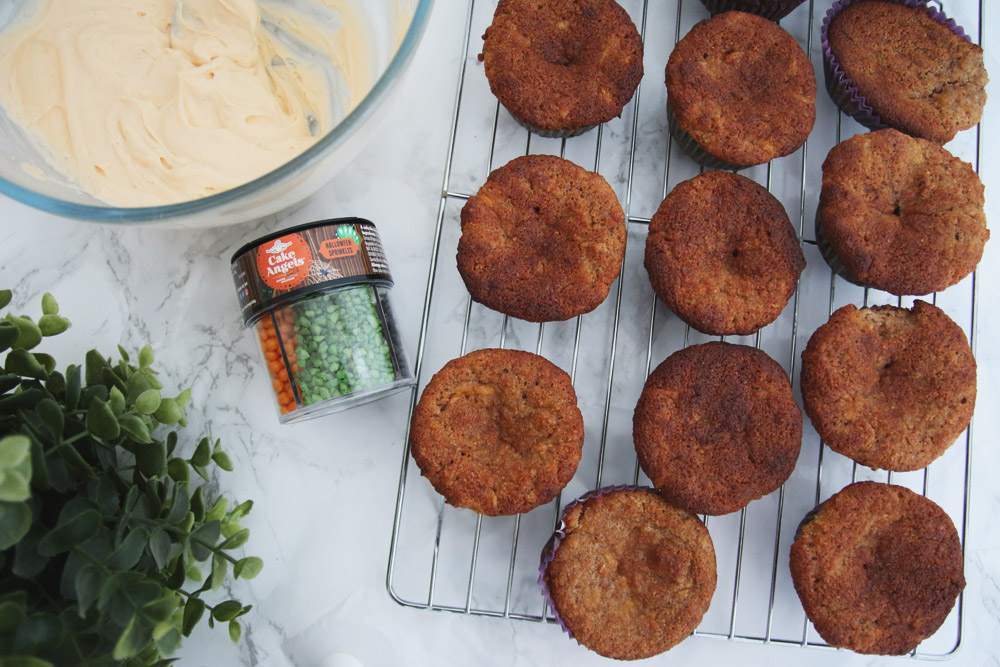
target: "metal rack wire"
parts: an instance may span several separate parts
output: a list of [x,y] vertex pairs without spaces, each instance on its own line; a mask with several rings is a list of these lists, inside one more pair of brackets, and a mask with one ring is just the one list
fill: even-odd
[[[697,0],[618,0],[631,14],[646,44],[644,80],[620,118],[584,135],[566,140],[543,139],[520,128],[491,95],[476,57],[480,46],[473,40],[490,22],[496,2],[469,0],[443,190],[437,217],[416,360],[417,387],[412,394],[411,409],[427,381],[446,361],[481,347],[511,347],[540,353],[570,372],[587,428],[582,462],[574,478],[556,501],[520,516],[490,518],[451,507],[420,477],[406,447],[402,461],[387,573],[387,590],[398,603],[410,607],[539,622],[553,621],[536,583],[539,553],[558,521],[561,506],[588,490],[614,484],[646,484],[631,442],[631,413],[649,370],[676,349],[710,339],[680,322],[653,294],[641,262],[650,215],[673,186],[702,171],[668,138],[662,71],[674,42],[707,13]],[[533,324],[511,319],[472,302],[454,266],[459,210],[494,168],[520,154],[554,153],[603,174],[618,192],[626,214],[628,238],[622,273],[608,300],[599,309],[566,323]],[[947,453],[922,472],[894,474],[869,470],[825,448],[806,420],[802,449],[795,472],[782,488],[737,513],[705,519],[716,547],[719,578],[715,598],[694,636],[755,643],[828,648],[806,619],[784,567],[796,526],[806,512],[853,480],[872,479],[903,485],[932,498],[954,518],[965,549],[968,526],[972,427]],[[766,186],[784,205],[797,229],[808,264],[792,301],[779,319],[752,336],[722,338],[765,350],[786,368],[798,396],[797,359],[810,334],[845,303],[911,305],[913,301],[852,285],[831,273],[810,237],[818,197],[821,162],[831,146],[864,129],[838,112],[823,91],[818,29],[832,0],[811,0],[781,22],[808,52],[818,74],[817,124],[807,144],[793,155],[741,172]],[[975,351],[978,283],[975,275],[931,299],[965,329]],[[910,656],[925,659],[945,659],[961,644],[963,595],[943,626]],[[977,7],[948,5],[953,16],[978,43],[982,43],[984,0]],[[948,148],[979,170],[979,127],[961,134]]]

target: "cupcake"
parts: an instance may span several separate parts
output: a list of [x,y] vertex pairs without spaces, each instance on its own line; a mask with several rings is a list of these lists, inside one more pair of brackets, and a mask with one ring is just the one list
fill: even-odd
[[621,660],[643,659],[664,652],[692,634],[709,606],[716,584],[715,552],[708,530],[697,516],[673,506],[651,488],[617,487],[593,492],[570,504],[564,511],[561,526],[543,551],[540,580],[543,591],[562,627],[581,644],[603,656]]
[[627,12],[612,0],[500,0],[492,22],[485,32],[481,59],[492,92],[515,119],[530,130],[544,136],[566,137],[576,135],[620,115],[624,106],[632,97],[643,75],[643,47],[641,38]]
[[569,375],[541,356],[517,350],[489,349],[476,351],[447,363],[427,384],[412,415],[410,439],[411,453],[421,472],[450,504],[490,516],[521,513],[551,501],[571,479],[580,460],[584,435],[582,417]]
[[752,501],[778,489],[793,472],[801,445],[802,419],[787,376],[781,366],[758,348],[719,342],[711,342],[686,348],[672,354],[648,376],[633,416],[633,437],[641,468],[669,502],[697,514],[720,515],[739,510]]
[[972,167],[933,142],[908,136],[891,128],[853,137],[835,146],[825,158],[817,222],[817,241],[824,257],[836,271],[853,281],[898,295],[921,295],[942,290],[960,281],[976,268],[989,235],[984,212],[984,186]]
[[796,234],[781,203],[764,188],[744,176],[722,171],[709,171],[677,185],[663,201],[651,220],[645,250],[645,266],[656,294],[681,319],[703,333],[715,335],[750,334],[777,318],[794,292],[805,262]]
[[981,48],[970,41],[961,28],[923,0],[838,0],[827,13],[821,32],[827,88],[836,105],[870,129],[889,127],[941,144],[950,141],[958,131],[972,127],[980,121],[986,98],[985,87],[988,80]]
[[970,423],[976,399],[976,362],[962,329],[937,307],[917,299],[912,310],[888,305],[859,309],[850,304],[834,312],[829,321],[814,332],[802,354],[801,388],[805,410],[821,438],[830,448],[866,466],[894,471],[910,471],[924,468],[950,447]]
[[865,654],[905,655],[937,630],[944,621],[965,585],[962,548],[956,528],[946,513],[932,501],[905,488],[873,482],[857,482],[831,497],[804,521],[791,548],[790,566],[793,583],[807,615],[820,635],[829,645]]
[[461,211],[461,234],[457,254],[458,270],[474,301],[516,318],[537,322],[566,320],[594,309],[607,298],[612,282],[619,276],[624,256],[626,231],[624,213],[612,188],[598,173],[588,171],[564,159],[547,155],[528,155],[516,159],[492,172],[478,193],[470,198]]
[[702,21],[678,42],[668,60],[665,77],[668,96],[668,119],[672,135],[689,155],[705,166],[731,170],[758,164],[792,153],[804,143],[814,125],[816,84],[812,66],[806,54],[791,35],[775,23],[754,14],[730,11]]
[[714,15],[725,11],[736,10],[756,14],[776,22],[787,15],[806,0],[701,0],[702,4]]

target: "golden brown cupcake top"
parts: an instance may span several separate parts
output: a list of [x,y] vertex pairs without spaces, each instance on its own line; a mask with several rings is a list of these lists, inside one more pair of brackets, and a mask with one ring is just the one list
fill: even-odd
[[623,212],[615,194],[603,177],[558,157],[546,155],[522,156],[493,171],[478,192],[467,201],[461,212],[462,233],[457,252],[458,269],[472,297],[479,303],[514,317],[537,322],[564,320],[592,310],[603,302],[620,271],[624,253],[626,232]]
[[952,140],[958,130],[970,128],[979,122],[986,99],[985,87],[988,80],[981,47],[962,38],[946,26],[931,18],[925,9],[905,6],[897,2],[868,0],[847,6],[830,21],[827,40],[834,57],[845,73],[883,123],[912,135],[942,144]]
[[651,220],[645,249],[645,265],[655,292],[674,313],[697,330],[713,335],[750,334],[777,318],[794,292],[805,262],[796,234],[781,203],[764,188],[744,176],[722,171],[710,171],[677,185],[664,200]]
[[623,107],[631,99],[643,74],[641,37],[625,10],[612,0],[500,0],[491,25],[485,32],[481,58],[492,92],[516,119],[533,128],[546,131],[577,130],[607,121],[620,115]]
[[481,349],[449,362],[427,384],[411,418],[410,451],[421,472],[450,504],[491,516],[517,514],[551,501],[572,477],[580,460],[584,435],[583,422],[569,375],[541,356],[517,350]]
[[623,660],[641,659],[664,652],[693,633],[709,605],[716,585],[715,553],[709,532],[697,516],[674,507],[652,489],[621,489],[602,494],[569,507],[563,516],[565,537],[561,541],[543,575],[552,602],[563,623],[580,643],[603,656]]
[[802,394],[805,409],[823,441],[834,450],[868,467],[907,472],[924,468],[943,453],[969,425],[976,401],[976,362],[962,329],[937,307],[917,299],[912,310],[888,305],[859,309],[850,304],[835,311],[828,322],[816,330],[802,354]]
[[633,439],[643,471],[669,502],[695,513],[717,515],[736,511],[755,499],[776,490],[789,477],[795,466],[801,445],[802,418],[785,371],[763,351],[751,347],[720,342],[713,342],[684,348],[668,357],[649,375],[633,415]]
[[940,628],[965,584],[961,543],[953,522],[937,504],[903,487],[872,482],[860,482],[850,485],[823,503],[811,519],[807,518],[791,548],[790,564],[793,583],[805,610],[820,636],[831,645],[865,654],[904,655]]
[[816,82],[812,65],[802,49],[788,32],[773,22],[752,13],[729,11],[699,22],[677,44],[670,56],[666,68],[668,102],[680,126],[707,152],[715,157],[737,166],[755,165],[792,153],[806,141],[815,121]]
[[818,217],[823,235],[848,272],[861,283],[898,295],[924,295],[956,284],[975,269],[990,233],[986,227],[983,185],[973,168],[933,142],[908,136],[891,128],[853,137],[833,147],[823,164],[823,179]]

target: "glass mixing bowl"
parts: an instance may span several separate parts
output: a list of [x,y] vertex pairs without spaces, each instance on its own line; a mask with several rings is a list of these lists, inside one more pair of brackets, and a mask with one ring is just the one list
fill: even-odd
[[[134,208],[115,207],[103,203],[86,193],[50,166],[33,140],[0,110],[0,193],[28,205],[59,216],[116,224],[142,223],[162,227],[189,228],[223,226],[254,219],[283,210],[314,193],[360,153],[376,126],[416,49],[429,16],[433,0],[355,0],[368,21],[370,44],[376,54],[377,70],[371,88],[352,111],[310,147],[293,159],[264,175],[235,188],[202,198],[169,205]],[[14,0],[0,3],[0,30],[7,26],[33,0]]]

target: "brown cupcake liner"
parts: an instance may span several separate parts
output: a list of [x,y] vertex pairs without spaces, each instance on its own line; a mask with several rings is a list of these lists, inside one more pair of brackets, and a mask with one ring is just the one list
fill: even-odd
[[751,3],[746,0],[701,0],[702,4],[709,10],[712,15],[732,10],[753,13],[776,22],[786,16],[806,0],[780,0],[769,1],[765,0],[755,3]]
[[560,139],[569,138],[581,135],[597,127],[598,124],[590,125],[575,129],[555,130],[546,130],[535,127],[517,117],[511,112],[511,117],[520,125],[535,135],[546,138],[556,138]]
[[815,218],[815,235],[817,246],[820,251],[821,255],[833,272],[852,284],[862,287],[871,287],[855,277],[846,267],[837,255],[830,244],[823,231],[818,209]]
[[[832,100],[842,111],[870,130],[876,130],[888,127],[881,119],[840,65],[833,54],[829,44],[828,34],[830,24],[835,16],[845,8],[861,0],[837,0],[827,12],[823,21],[820,35],[825,77],[825,86]],[[931,18],[950,29],[961,38],[971,42],[970,38],[954,20],[949,18],[941,11],[927,4],[928,0],[887,0],[907,7],[924,9]]]
[[681,128],[671,107],[668,98],[667,109],[668,127],[671,135],[685,153],[700,165],[710,168],[732,171],[736,171],[747,168],[747,165],[737,165],[729,163],[712,155],[703,149],[691,135]]
[[801,535],[803,529],[814,520],[823,506],[822,502],[806,513],[806,514],[799,523],[797,527],[793,538],[793,542],[798,540]]
[[578,643],[572,632],[566,625],[559,614],[545,580],[545,573],[562,541],[566,537],[564,516],[575,506],[608,493],[626,490],[642,490],[654,493],[660,493],[655,489],[647,486],[631,485],[614,485],[593,490],[588,492],[566,505],[561,512],[559,525],[553,533],[541,552],[538,583],[540,585],[542,594],[547,603],[548,608],[552,611],[553,618],[567,635]]

